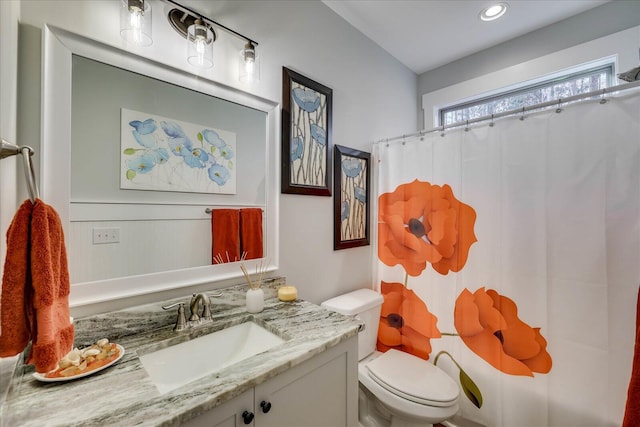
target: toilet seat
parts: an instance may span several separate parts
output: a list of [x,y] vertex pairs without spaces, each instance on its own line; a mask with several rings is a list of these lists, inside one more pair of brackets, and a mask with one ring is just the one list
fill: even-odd
[[439,407],[448,407],[454,405],[459,396],[459,386],[447,375],[431,363],[405,352],[391,349],[365,365],[369,375],[375,382],[388,391],[407,400],[424,405]]

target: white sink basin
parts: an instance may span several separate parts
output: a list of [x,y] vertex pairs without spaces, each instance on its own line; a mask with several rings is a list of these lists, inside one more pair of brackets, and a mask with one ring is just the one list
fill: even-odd
[[199,378],[213,373],[240,361],[284,343],[283,339],[252,322],[246,322],[225,329],[147,354],[140,356],[142,364],[161,394],[171,391]]

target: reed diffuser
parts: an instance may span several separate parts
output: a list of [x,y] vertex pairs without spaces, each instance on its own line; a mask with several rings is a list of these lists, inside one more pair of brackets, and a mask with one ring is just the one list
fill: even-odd
[[264,292],[261,287],[264,274],[268,265],[268,262],[260,261],[259,265],[256,265],[256,272],[253,280],[252,280],[244,263],[244,260],[246,256],[246,251],[242,255],[240,263],[240,267],[249,285],[246,295],[246,308],[249,313],[256,313],[261,312],[264,308]]

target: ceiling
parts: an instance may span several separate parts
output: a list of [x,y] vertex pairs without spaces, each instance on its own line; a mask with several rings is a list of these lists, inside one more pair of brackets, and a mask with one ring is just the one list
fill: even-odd
[[327,6],[417,74],[421,74],[461,58],[554,23],[606,3],[611,0],[496,0],[508,3],[508,10],[502,18],[492,22],[482,22],[478,16],[482,9],[496,2],[489,0],[322,0]]

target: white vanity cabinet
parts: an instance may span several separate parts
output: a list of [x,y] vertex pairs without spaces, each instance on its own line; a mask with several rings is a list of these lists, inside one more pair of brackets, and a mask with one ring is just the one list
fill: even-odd
[[[235,398],[220,405],[213,410],[201,415],[186,422],[180,425],[190,427],[240,427],[245,426],[243,415],[248,417],[250,412],[253,416],[254,400],[254,390],[250,389]],[[254,426],[251,420],[249,425]]]
[[358,389],[357,366],[357,336],[344,342],[333,347],[269,380],[256,386],[230,401],[224,403],[210,411],[186,422],[183,426],[194,427],[241,427],[245,426],[262,427],[357,427],[357,403]]

